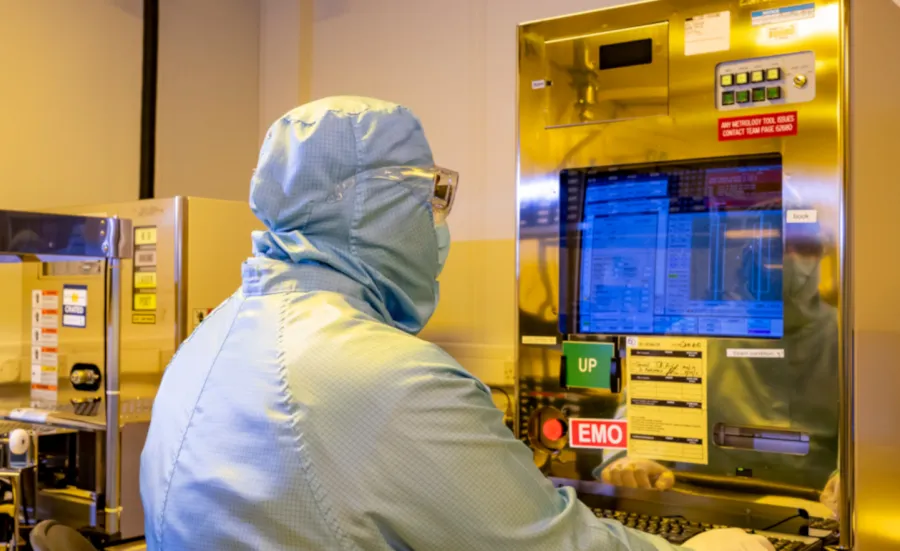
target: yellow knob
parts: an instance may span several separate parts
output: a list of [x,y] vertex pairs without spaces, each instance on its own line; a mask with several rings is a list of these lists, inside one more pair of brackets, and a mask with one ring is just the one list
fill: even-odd
[[798,74],[793,77],[793,82],[796,87],[801,88],[807,84],[808,80],[806,76],[802,74]]

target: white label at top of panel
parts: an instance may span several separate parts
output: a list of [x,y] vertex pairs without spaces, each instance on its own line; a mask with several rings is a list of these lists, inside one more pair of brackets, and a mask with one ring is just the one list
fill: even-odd
[[723,11],[689,18],[685,20],[684,49],[684,55],[689,56],[724,51],[728,51],[730,47],[730,11]]
[[762,10],[755,11],[751,13],[752,26],[755,26],[794,21],[806,19],[811,19],[815,17],[815,3],[805,3],[805,4]]

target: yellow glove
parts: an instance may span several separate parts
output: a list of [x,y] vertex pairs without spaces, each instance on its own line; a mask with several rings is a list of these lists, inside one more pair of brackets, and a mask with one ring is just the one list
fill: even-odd
[[831,510],[835,519],[839,519],[841,498],[840,491],[840,475],[836,474],[831,477],[827,483],[820,497],[820,502]]

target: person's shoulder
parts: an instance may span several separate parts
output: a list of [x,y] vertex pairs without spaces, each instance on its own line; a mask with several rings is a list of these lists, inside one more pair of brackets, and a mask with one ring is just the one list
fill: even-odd
[[428,369],[457,370],[464,371],[454,358],[437,345],[405,332],[351,307],[340,298],[322,294],[318,296],[302,298],[302,308],[297,308],[294,315],[288,315],[279,340],[286,366],[293,371],[305,371],[312,366],[316,371],[324,367],[329,376],[339,377],[348,383],[364,380],[377,375],[381,379],[399,376],[403,371]]

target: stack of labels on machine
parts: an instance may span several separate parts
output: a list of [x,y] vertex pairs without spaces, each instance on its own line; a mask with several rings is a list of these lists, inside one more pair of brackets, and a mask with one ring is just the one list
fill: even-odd
[[567,340],[562,346],[562,353],[566,360],[565,364],[566,374],[566,387],[571,388],[610,389],[610,376],[611,362],[615,347],[610,343],[572,342]]
[[157,253],[158,231],[154,225],[134,228],[134,271],[132,285],[133,292],[132,307],[132,324],[156,324],[157,296]]
[[86,328],[87,286],[83,285],[65,285],[63,291],[63,317],[62,324],[65,327],[78,328]]
[[628,426],[627,421],[602,419],[587,419],[571,418],[569,424],[569,447],[574,448],[599,449],[618,449],[625,450],[628,446]]
[[627,418],[631,432],[628,444],[629,457],[699,464],[708,464],[707,355],[707,339],[667,337],[628,337],[627,342]]
[[59,292],[51,290],[33,290],[32,295],[32,325],[31,332],[32,336],[31,359],[31,399],[38,401],[56,401],[58,393],[58,340],[59,318]]
[[725,118],[718,119],[718,141],[727,141],[766,138],[772,138],[798,135],[798,122],[797,111]]

